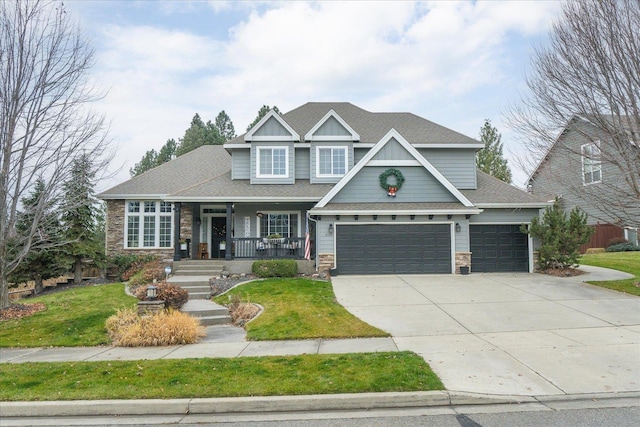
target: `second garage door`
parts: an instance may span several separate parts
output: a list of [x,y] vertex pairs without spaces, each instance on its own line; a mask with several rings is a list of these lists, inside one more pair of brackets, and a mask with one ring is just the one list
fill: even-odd
[[520,231],[520,225],[470,225],[470,249],[472,253],[471,272],[529,272],[528,242],[528,236]]
[[451,273],[452,266],[451,251],[451,226],[447,224],[365,224],[361,225],[336,225],[336,263],[339,274],[406,274],[429,273]]

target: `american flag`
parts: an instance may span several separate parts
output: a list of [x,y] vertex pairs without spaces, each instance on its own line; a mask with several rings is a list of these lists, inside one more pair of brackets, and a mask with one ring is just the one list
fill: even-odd
[[305,233],[305,249],[304,256],[306,260],[310,260],[310,250],[311,250],[310,246],[310,242],[309,221],[309,216],[308,211],[305,216],[306,220]]

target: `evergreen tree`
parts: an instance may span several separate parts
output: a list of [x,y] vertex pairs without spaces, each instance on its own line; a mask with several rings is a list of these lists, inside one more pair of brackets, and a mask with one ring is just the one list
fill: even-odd
[[[37,226],[36,232],[38,244],[31,248],[21,264],[11,274],[11,282],[20,283],[31,280],[35,282],[34,294],[40,294],[43,289],[43,280],[60,276],[66,272],[66,268],[61,257],[60,248],[61,243],[60,224],[57,214],[51,204],[42,214],[41,221],[35,221],[35,211],[46,191],[45,183],[42,178],[38,178],[30,195],[21,199],[22,210],[19,214],[16,224],[16,232],[21,236],[27,236],[33,226]],[[25,242],[24,237],[14,240]]]
[[185,132],[184,137],[180,139],[180,142],[176,150],[176,156],[180,156],[189,152],[201,146],[206,145],[222,144],[224,141],[217,128],[210,120],[205,125],[197,112],[192,120],[189,128]]
[[156,166],[158,154],[154,149],[147,151],[143,157],[140,162],[136,163],[133,168],[130,168],[130,175],[133,177],[139,175]]
[[507,183],[511,183],[512,179],[512,175],[507,161],[503,155],[503,145],[501,142],[501,135],[495,127],[491,126],[491,121],[486,119],[480,133],[480,140],[486,146],[477,152],[476,157],[476,164],[478,169]]
[[267,105],[263,105],[259,110],[257,116],[251,124],[247,127],[247,131],[251,130],[251,128],[255,126],[272,108],[276,113],[281,114],[277,106],[275,106],[271,108]]
[[172,138],[167,140],[167,141],[163,146],[158,153],[154,167],[160,165],[169,161],[175,157],[176,153],[177,144],[173,138]]
[[233,123],[229,117],[223,109],[218,115],[215,120],[215,125],[224,141],[226,142],[236,137],[235,131]]
[[82,153],[75,158],[72,165],[71,178],[64,185],[64,199],[62,205],[62,222],[65,239],[68,243],[64,247],[65,254],[73,269],[75,283],[79,283],[83,279],[82,262],[85,258],[101,263],[104,259],[104,247],[100,242],[97,235],[98,213],[98,202],[95,196],[94,188],[96,172],[90,159],[86,153]]
[[576,207],[567,215],[561,207],[557,198],[553,206],[545,209],[542,220],[537,217],[534,217],[528,230],[523,227],[522,231],[539,240],[539,266],[541,270],[555,268],[566,269],[577,264],[579,246],[588,241],[594,229],[587,225],[587,215]]

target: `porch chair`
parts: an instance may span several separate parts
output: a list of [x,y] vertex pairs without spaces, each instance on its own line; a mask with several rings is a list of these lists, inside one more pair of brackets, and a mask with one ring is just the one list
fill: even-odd
[[209,259],[208,247],[207,243],[199,243],[198,256],[199,259]]

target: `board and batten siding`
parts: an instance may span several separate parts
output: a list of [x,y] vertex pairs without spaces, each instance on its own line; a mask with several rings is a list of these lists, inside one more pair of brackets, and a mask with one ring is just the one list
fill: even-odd
[[258,129],[253,133],[253,136],[263,136],[272,137],[283,136],[290,137],[291,133],[279,122],[275,118],[271,117]]
[[415,160],[415,157],[406,150],[398,141],[391,137],[391,140],[385,145],[373,156],[372,160],[386,160],[390,161],[399,160]]
[[317,177],[317,147],[347,147],[347,172],[352,169],[354,164],[353,143],[345,141],[341,142],[322,141],[320,142],[312,142],[310,145],[310,177],[311,183],[337,183],[343,176],[333,177]]
[[348,130],[343,127],[334,117],[329,117],[316,131],[313,135],[316,136],[351,136]]
[[[387,193],[380,185],[379,176],[388,169],[388,167],[363,167],[335,197],[331,202],[343,203],[399,202],[454,202],[458,201],[445,187],[422,166],[398,167],[405,179],[403,186],[397,193],[395,198],[388,197]],[[387,182],[392,183],[391,176]]]
[[[252,184],[293,184],[295,181],[295,154],[293,142],[256,142],[252,142],[250,151],[251,174],[250,179]],[[284,178],[268,177],[257,177],[257,152],[259,147],[288,147],[288,177]]]

